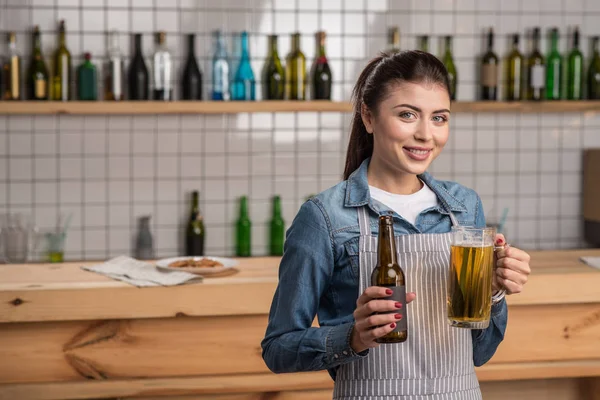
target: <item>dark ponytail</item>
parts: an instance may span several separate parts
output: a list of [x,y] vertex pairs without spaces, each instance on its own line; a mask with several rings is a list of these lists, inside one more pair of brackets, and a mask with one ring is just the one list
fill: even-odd
[[348,178],[360,165],[363,161],[372,155],[373,149],[373,136],[367,132],[362,120],[361,111],[364,104],[371,112],[376,114],[378,105],[387,95],[391,85],[405,82],[438,84],[442,86],[450,93],[447,71],[441,61],[429,53],[418,51],[406,51],[391,53],[382,53],[370,61],[361,73],[352,92],[353,112],[351,130],[344,171],[344,180]]

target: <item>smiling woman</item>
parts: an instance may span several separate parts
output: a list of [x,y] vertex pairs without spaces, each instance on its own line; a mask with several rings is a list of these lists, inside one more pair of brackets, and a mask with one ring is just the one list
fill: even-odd
[[[272,305],[266,335],[262,343],[264,361],[273,372],[289,372],[327,369],[335,382],[333,399],[480,399],[481,395],[474,367],[488,362],[503,339],[507,321],[507,309],[503,295],[521,292],[529,273],[529,255],[515,248],[499,251],[497,274],[493,280],[494,296],[485,303],[492,304],[489,328],[474,330],[451,327],[446,320],[446,292],[452,228],[460,225],[486,227],[483,206],[477,193],[455,182],[436,181],[427,171],[430,164],[442,151],[449,137],[450,100],[447,71],[436,57],[419,50],[381,55],[370,61],[361,74],[353,92],[354,112],[343,182],[313,197],[303,205],[288,231],[279,272],[279,281]],[[390,288],[372,285],[370,278],[373,270],[379,262],[377,230],[379,216],[392,217],[397,260],[404,274],[405,296],[392,301]],[[402,327],[407,330],[405,343],[381,344],[379,339]],[[494,238],[497,245],[505,244],[504,236]],[[311,326],[316,314],[320,327]]]

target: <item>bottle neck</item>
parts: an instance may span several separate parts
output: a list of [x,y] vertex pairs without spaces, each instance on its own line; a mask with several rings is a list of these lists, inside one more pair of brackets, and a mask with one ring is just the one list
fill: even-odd
[[513,50],[519,51],[519,36],[517,35],[516,34],[513,38]]
[[193,218],[199,214],[199,194],[196,192],[195,191],[192,195],[191,214]]
[[142,40],[141,35],[137,35],[134,37],[134,41],[135,55],[140,56],[142,56]]
[[378,250],[378,266],[384,266],[393,264],[397,264],[397,259],[395,245],[394,235],[393,224],[388,223],[386,219],[380,221],[379,225]]
[[446,47],[446,54],[449,55],[452,53],[452,38],[450,37],[446,37],[445,43]]
[[281,202],[279,197],[275,197],[273,201],[273,209],[272,216],[275,218],[279,218],[281,215]]
[[300,36],[298,35],[293,35],[292,40],[292,51],[296,52],[300,50]]
[[276,35],[269,38],[269,52],[272,57],[278,57],[278,43]]
[[33,49],[34,53],[41,53],[41,36],[40,32],[36,30],[33,35]]
[[598,54],[600,50],[599,49],[600,38],[597,37],[593,39],[592,44],[592,51],[596,54]]
[[246,197],[242,197],[240,203],[240,218],[247,218],[248,216],[247,198]]
[[422,51],[427,52],[428,52],[428,37],[426,36],[422,37],[421,36],[420,43],[420,47]]
[[16,38],[14,34],[14,33],[10,35],[9,40],[9,49],[11,53],[17,52],[16,51]]
[[61,30],[59,33],[59,46],[62,47],[66,47],[66,34],[64,30]]
[[321,57],[325,57],[326,55],[325,42],[325,38],[324,36],[320,36],[318,39],[318,56]]
[[119,48],[119,38],[117,33],[116,32],[112,32],[110,35],[110,52],[117,52]]
[[248,37],[247,33],[243,32],[241,36],[241,57],[244,59],[249,59],[249,52]]
[[492,32],[488,33],[487,43],[488,45],[488,51],[491,52],[493,51],[494,43],[494,36]]
[[553,31],[551,37],[551,50],[554,52],[558,51],[558,33],[557,31]]
[[539,31],[534,31],[533,38],[533,47],[534,51],[538,51],[539,49],[539,39],[540,41],[539,35]]
[[573,49],[579,49],[579,31],[577,30],[575,30],[573,36]]
[[195,36],[192,34],[191,33],[188,37],[188,53],[190,57],[194,57],[195,55]]

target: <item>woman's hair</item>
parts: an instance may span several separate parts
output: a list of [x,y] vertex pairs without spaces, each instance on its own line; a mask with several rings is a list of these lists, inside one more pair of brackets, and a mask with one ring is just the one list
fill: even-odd
[[441,61],[430,53],[415,50],[391,53],[382,53],[370,61],[360,75],[352,93],[354,113],[351,126],[351,131],[347,153],[344,174],[344,179],[348,179],[351,173],[358,168],[363,161],[372,155],[373,149],[373,135],[368,133],[362,120],[361,113],[363,103],[372,113],[376,113],[380,102],[387,96],[391,86],[405,82],[435,84],[442,86],[450,94],[450,89],[447,71]]

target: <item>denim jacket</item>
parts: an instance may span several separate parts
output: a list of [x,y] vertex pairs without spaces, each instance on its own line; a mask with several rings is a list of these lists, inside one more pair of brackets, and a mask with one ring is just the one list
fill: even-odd
[[[321,370],[327,369],[334,380],[337,366],[366,356],[368,352],[355,353],[350,346],[350,336],[355,322],[353,316],[358,296],[359,259],[358,255],[359,229],[357,207],[368,205],[370,212],[370,225],[374,235],[378,230],[377,216],[382,212],[393,213],[395,235],[419,233],[448,233],[452,227],[447,208],[456,216],[460,225],[485,227],[485,219],[481,201],[477,193],[454,182],[438,181],[427,173],[418,177],[437,194],[440,205],[421,211],[413,225],[384,205],[370,197],[367,178],[367,172],[370,159],[366,159],[348,179],[314,197],[303,204],[287,232],[283,256],[279,270],[279,282],[272,303],[265,337],[262,342],[263,358],[270,370],[277,373]],[[503,338],[507,322],[507,306],[504,300],[492,307],[492,316],[488,329],[472,331],[474,366],[481,366],[492,357]],[[315,314],[318,318],[319,328],[313,325]]]

